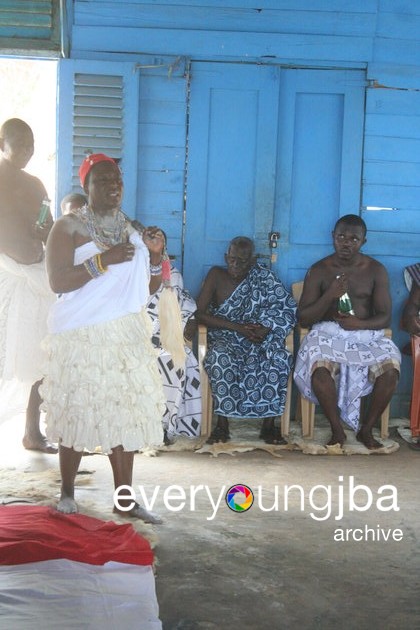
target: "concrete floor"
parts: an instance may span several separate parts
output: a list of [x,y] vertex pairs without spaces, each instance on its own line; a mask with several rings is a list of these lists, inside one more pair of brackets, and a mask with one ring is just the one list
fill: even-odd
[[[238,629],[243,630],[288,629],[323,630],[420,628],[420,552],[419,485],[420,453],[412,452],[403,441],[400,450],[390,456],[312,456],[284,451],[281,458],[257,451],[231,456],[221,454],[218,458],[191,452],[164,452],[155,457],[135,456],[134,487],[142,483],[148,498],[159,485],[155,508],[165,518],[164,524],[153,528],[158,533],[156,587],[164,630]],[[19,469],[41,470],[58,467],[58,457],[25,452],[19,445],[24,421],[0,427],[2,467],[12,464]],[[83,469],[94,471],[90,496],[112,499],[110,466],[105,456],[83,458]],[[237,484],[245,484],[252,489],[256,500],[248,512],[238,513],[230,510],[223,499],[226,489]],[[334,530],[361,529],[363,534],[366,527],[382,535],[401,536],[403,540],[334,542]],[[356,484],[365,484],[372,494],[373,505],[366,511],[350,511],[348,493],[351,476]],[[190,509],[191,486],[207,486],[213,497],[223,496],[216,516],[210,521],[213,510],[204,488],[197,492],[195,509]],[[179,512],[172,509],[180,504],[180,499],[164,500],[164,491],[173,485],[182,486],[187,504]],[[392,485],[399,511],[381,511],[376,500],[386,494],[382,507],[392,507],[389,488],[380,496],[377,489],[386,484]],[[331,516],[323,521],[317,521],[310,515],[325,516],[326,510],[316,509],[328,503],[327,491],[315,487],[319,484],[331,487]],[[303,511],[298,488],[290,492],[287,510],[283,503],[286,487],[294,483],[304,489]],[[276,490],[279,497],[278,511],[263,512],[257,504],[260,485],[263,507],[273,506]],[[358,490],[354,498],[358,506],[365,503],[369,490]],[[343,516],[337,519],[341,503]],[[172,495],[181,491],[172,487]]]

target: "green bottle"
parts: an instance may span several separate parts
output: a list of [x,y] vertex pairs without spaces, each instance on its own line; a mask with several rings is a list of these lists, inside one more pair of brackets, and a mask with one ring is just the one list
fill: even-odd
[[355,314],[352,305],[350,297],[346,291],[339,299],[338,302],[338,312],[342,314],[356,315]]
[[42,226],[45,222],[47,218],[48,214],[50,210],[51,202],[47,197],[45,197],[42,202],[39,212],[38,218],[37,221],[37,225]]

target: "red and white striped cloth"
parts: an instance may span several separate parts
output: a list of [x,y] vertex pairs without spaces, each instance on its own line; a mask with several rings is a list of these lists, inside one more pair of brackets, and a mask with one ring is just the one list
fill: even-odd
[[36,506],[0,506],[0,627],[16,630],[62,628],[66,630],[84,628],[118,629],[130,627],[143,630],[160,630],[162,626],[159,618],[152,564],[154,556],[148,541],[137,533],[130,524],[119,525],[111,521],[107,522],[80,514],[64,515],[51,508]]

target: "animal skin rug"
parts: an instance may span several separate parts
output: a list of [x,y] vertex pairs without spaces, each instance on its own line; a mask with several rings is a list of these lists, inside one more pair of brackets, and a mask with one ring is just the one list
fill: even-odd
[[[60,473],[56,470],[49,470],[40,472],[28,471],[28,472],[11,468],[0,469],[0,504],[5,505],[12,503],[24,503],[54,507],[57,502],[61,484]],[[89,499],[82,498],[77,500],[80,513],[106,521],[112,521],[118,524],[125,524],[130,523],[136,531],[149,541],[152,548],[157,545],[158,539],[152,526],[137,519],[126,519],[112,512],[112,506],[93,497],[93,491]],[[91,471],[80,470],[76,478],[76,491],[84,489],[94,491]]]
[[383,448],[372,451],[368,450],[365,446],[356,440],[355,433],[350,430],[346,430],[347,440],[342,449],[339,445],[329,447],[325,446],[331,436],[331,432],[323,417],[317,417],[315,421],[314,439],[302,437],[300,423],[290,422],[290,429],[287,445],[273,445],[267,444],[258,437],[261,426],[261,420],[229,420],[231,439],[225,443],[206,444],[206,437],[195,440],[178,439],[173,445],[145,452],[146,455],[156,455],[158,451],[193,450],[199,454],[208,453],[215,457],[221,454],[233,455],[237,453],[246,452],[258,449],[267,452],[275,457],[281,458],[284,451],[299,450],[304,454],[317,455],[352,455],[356,454],[365,455],[387,455],[399,450],[399,443],[391,439],[381,440],[379,431],[374,431],[374,437],[384,444]]
[[412,433],[410,427],[410,421],[409,419],[405,419],[400,422],[397,426],[397,431],[401,438],[406,442],[410,444],[416,441],[415,438],[413,441]]

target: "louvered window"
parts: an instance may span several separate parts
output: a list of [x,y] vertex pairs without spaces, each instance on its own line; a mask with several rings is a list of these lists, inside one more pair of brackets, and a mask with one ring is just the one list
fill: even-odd
[[78,167],[84,158],[91,153],[104,153],[119,161],[122,157],[123,147],[123,76],[84,74],[76,73],[74,79],[73,143],[73,186],[78,187]]
[[61,12],[60,0],[0,0],[0,45],[1,53],[10,55],[30,52],[34,54],[47,53],[58,57],[62,48],[60,22]]

